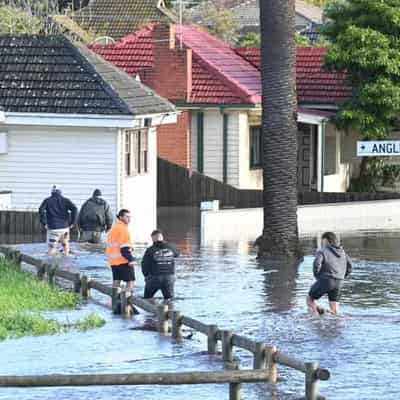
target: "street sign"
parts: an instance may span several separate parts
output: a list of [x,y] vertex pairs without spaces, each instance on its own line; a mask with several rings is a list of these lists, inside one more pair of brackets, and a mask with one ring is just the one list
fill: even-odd
[[357,141],[357,156],[361,157],[364,156],[400,156],[400,141]]

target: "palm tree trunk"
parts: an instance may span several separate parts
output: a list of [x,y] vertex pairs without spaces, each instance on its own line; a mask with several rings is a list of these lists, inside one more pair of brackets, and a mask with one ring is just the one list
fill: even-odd
[[257,240],[260,257],[298,257],[299,251],[297,216],[297,109],[295,62],[296,57],[295,34],[295,0],[260,0],[261,21],[262,99],[263,113],[262,117],[263,137],[264,227],[262,236]]

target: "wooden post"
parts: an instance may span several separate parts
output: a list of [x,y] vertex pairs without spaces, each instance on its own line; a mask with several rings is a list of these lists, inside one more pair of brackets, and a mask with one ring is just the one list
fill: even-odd
[[266,346],[265,349],[266,358],[268,373],[269,379],[268,377],[268,382],[271,383],[276,383],[277,381],[277,364],[274,357],[277,350],[275,346]]
[[81,275],[80,282],[80,290],[81,296],[85,299],[86,299],[90,296],[89,279],[86,275]]
[[209,325],[208,328],[208,335],[207,333],[208,339],[208,343],[207,341],[208,347],[208,354],[213,355],[217,354],[217,347],[218,343],[217,336],[217,329],[218,331],[217,325]]
[[162,304],[157,307],[157,309],[158,329],[159,333],[164,335],[168,333],[168,306],[163,304]]
[[172,313],[172,337],[177,340],[181,340],[182,338],[182,316],[180,312],[175,310]]
[[45,269],[47,277],[47,282],[48,280],[49,285],[54,286],[55,284],[55,274],[57,267],[56,265],[49,264],[45,264]]
[[239,383],[230,383],[229,386],[229,400],[240,400],[241,398],[241,384]]
[[255,346],[256,348],[254,353],[253,364],[253,369],[265,369],[267,363],[265,349],[266,351],[266,347],[264,343],[260,342],[256,342]]
[[223,361],[232,362],[233,360],[233,353],[232,336],[232,332],[228,330],[223,330],[221,331],[222,337],[222,351]]
[[46,269],[45,264],[41,263],[41,264],[37,269],[37,276],[39,280],[43,280],[45,277]]
[[120,298],[121,288],[117,287],[113,287],[112,290],[112,310],[114,314],[121,314],[121,305]]
[[21,267],[21,260],[22,256],[20,251],[16,250],[11,252],[11,258],[12,260],[16,265],[19,270]]
[[319,368],[319,364],[317,363],[305,363],[306,370],[305,381],[305,399],[308,400],[317,400],[319,396],[318,395],[318,380],[316,377],[316,372]]

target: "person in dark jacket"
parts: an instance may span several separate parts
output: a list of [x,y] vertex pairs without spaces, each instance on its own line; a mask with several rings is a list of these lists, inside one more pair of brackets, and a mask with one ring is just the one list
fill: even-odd
[[179,253],[174,246],[164,241],[163,233],[160,230],[154,230],[151,235],[153,245],[146,250],[142,260],[142,272],[145,278],[144,299],[152,298],[158,290],[161,290],[165,301],[173,299],[174,295],[175,275],[175,258],[179,256]]
[[111,229],[113,221],[113,216],[109,204],[102,198],[102,194],[99,189],[95,189],[91,198],[90,198],[82,205],[78,219],[78,224],[81,235],[80,240],[84,242],[95,243],[101,243],[102,233],[109,231]]
[[313,315],[318,315],[322,310],[317,305],[315,301],[319,299],[326,294],[328,295],[330,311],[334,314],[338,314],[340,293],[343,285],[344,279],[348,277],[352,271],[352,262],[342,247],[338,244],[336,236],[333,232],[325,232],[322,236],[322,248],[317,251],[313,265],[313,272],[314,276],[317,280],[310,289],[307,299],[307,304],[310,310]]
[[54,185],[51,192],[51,196],[45,199],[40,206],[39,211],[40,221],[47,231],[47,239],[49,255],[56,255],[57,243],[61,243],[65,255],[68,255],[70,251],[69,245],[70,233],[70,228],[72,228],[75,223],[77,215],[77,208],[72,201],[62,195],[61,190]]

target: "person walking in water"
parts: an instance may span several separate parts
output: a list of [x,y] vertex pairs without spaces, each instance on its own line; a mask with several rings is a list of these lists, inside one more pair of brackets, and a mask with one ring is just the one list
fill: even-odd
[[90,198],[82,205],[78,219],[78,225],[81,233],[80,239],[82,242],[97,243],[101,243],[102,234],[110,230],[113,222],[113,216],[109,204],[102,198],[102,194],[99,189],[95,189],[91,198]]
[[152,298],[158,290],[161,290],[165,301],[173,299],[174,295],[175,273],[175,258],[179,256],[179,253],[174,246],[164,241],[164,237],[162,231],[156,230],[151,233],[153,245],[146,250],[142,260],[142,272],[145,278],[144,298],[147,299]]
[[313,270],[314,276],[317,280],[312,286],[308,294],[307,304],[313,316],[321,313],[321,309],[317,306],[316,301],[326,294],[328,295],[330,311],[334,314],[338,314],[340,293],[343,285],[344,279],[348,277],[352,271],[352,262],[342,247],[338,243],[336,236],[333,232],[325,232],[322,236],[322,247],[317,251],[313,265]]
[[135,260],[133,253],[132,241],[128,226],[131,220],[131,216],[129,210],[125,209],[121,209],[117,216],[117,220],[113,225],[107,236],[107,242],[106,253],[108,263],[112,270],[113,280],[113,287],[116,288],[120,287],[121,281],[126,282],[127,288],[131,290],[134,288],[135,278],[134,264]]
[[40,206],[39,211],[40,222],[45,228],[47,232],[47,237],[48,251],[49,255],[54,256],[57,251],[57,244],[61,243],[65,255],[68,255],[70,251],[69,243],[70,237],[70,230],[75,223],[77,215],[77,208],[73,202],[67,198],[62,196],[61,190],[55,186],[53,186],[51,192],[51,196],[45,199]]

